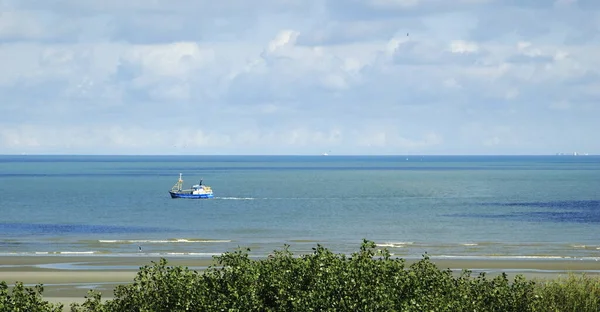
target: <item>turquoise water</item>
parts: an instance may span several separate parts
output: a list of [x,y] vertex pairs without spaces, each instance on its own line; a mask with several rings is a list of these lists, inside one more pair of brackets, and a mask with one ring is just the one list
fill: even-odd
[[[557,257],[600,258],[600,156],[223,156],[27,156],[0,156],[0,255],[54,254],[59,255],[88,254],[109,256],[130,255],[179,255],[195,257],[208,257],[239,247],[251,247],[251,255],[264,256],[287,243],[297,253],[309,252],[318,242],[338,253],[350,253],[357,250],[363,237],[372,240],[399,256],[416,259],[425,253],[435,257],[553,258]],[[214,189],[215,199],[171,199],[167,191],[177,182],[178,174],[182,172],[186,187],[201,180]]]

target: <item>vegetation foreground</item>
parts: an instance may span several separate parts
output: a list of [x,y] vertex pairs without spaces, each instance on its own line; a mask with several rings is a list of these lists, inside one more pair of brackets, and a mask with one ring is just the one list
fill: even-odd
[[[251,260],[248,255],[249,249],[226,253],[216,258],[217,264],[200,273],[178,266],[168,266],[165,258],[151,265],[141,267],[132,284],[116,286],[113,299],[103,301],[99,292],[89,291],[84,304],[71,304],[71,311],[252,311],[500,311],[596,311],[600,311],[600,278],[572,275],[567,278],[550,281],[528,281],[520,275],[510,282],[505,273],[491,279],[482,273],[474,278],[468,270],[454,276],[450,270],[440,270],[427,257],[406,267],[403,259],[393,258],[386,249],[376,251],[374,242],[364,240],[358,252],[349,257],[333,253],[318,244],[311,255],[294,257],[287,246],[264,260]],[[42,285],[31,288],[18,283],[11,290],[3,281],[0,285],[0,311],[62,311],[63,305],[44,302]]]

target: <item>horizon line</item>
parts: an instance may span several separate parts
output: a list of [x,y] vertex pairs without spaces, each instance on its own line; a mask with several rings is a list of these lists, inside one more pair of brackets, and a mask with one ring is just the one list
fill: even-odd
[[600,154],[580,153],[564,153],[542,154],[475,154],[477,153],[469,154],[326,154],[328,155],[320,154],[101,154],[89,153],[73,154],[51,153],[18,153],[4,154],[0,153],[0,156],[133,156],[197,156],[242,156],[246,157],[253,156],[257,156],[261,157],[268,156],[315,157],[337,157],[366,156],[378,156],[401,157],[413,157],[436,156],[499,156],[597,156]]

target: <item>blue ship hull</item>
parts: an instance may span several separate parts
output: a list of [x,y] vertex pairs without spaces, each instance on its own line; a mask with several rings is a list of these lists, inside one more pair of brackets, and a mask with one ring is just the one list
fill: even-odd
[[214,197],[213,194],[197,194],[183,193],[169,192],[171,196],[171,198],[180,198],[199,199],[203,199],[212,198]]

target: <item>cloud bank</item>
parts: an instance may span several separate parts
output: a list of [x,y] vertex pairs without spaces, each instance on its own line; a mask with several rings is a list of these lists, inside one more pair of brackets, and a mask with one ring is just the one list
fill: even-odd
[[600,141],[594,139],[600,128],[600,2],[583,0],[527,1],[473,0],[228,0],[132,1],[101,0],[4,0],[0,5],[0,154],[29,153],[91,154],[318,154],[329,151],[333,154],[548,154],[571,151],[600,153]]

